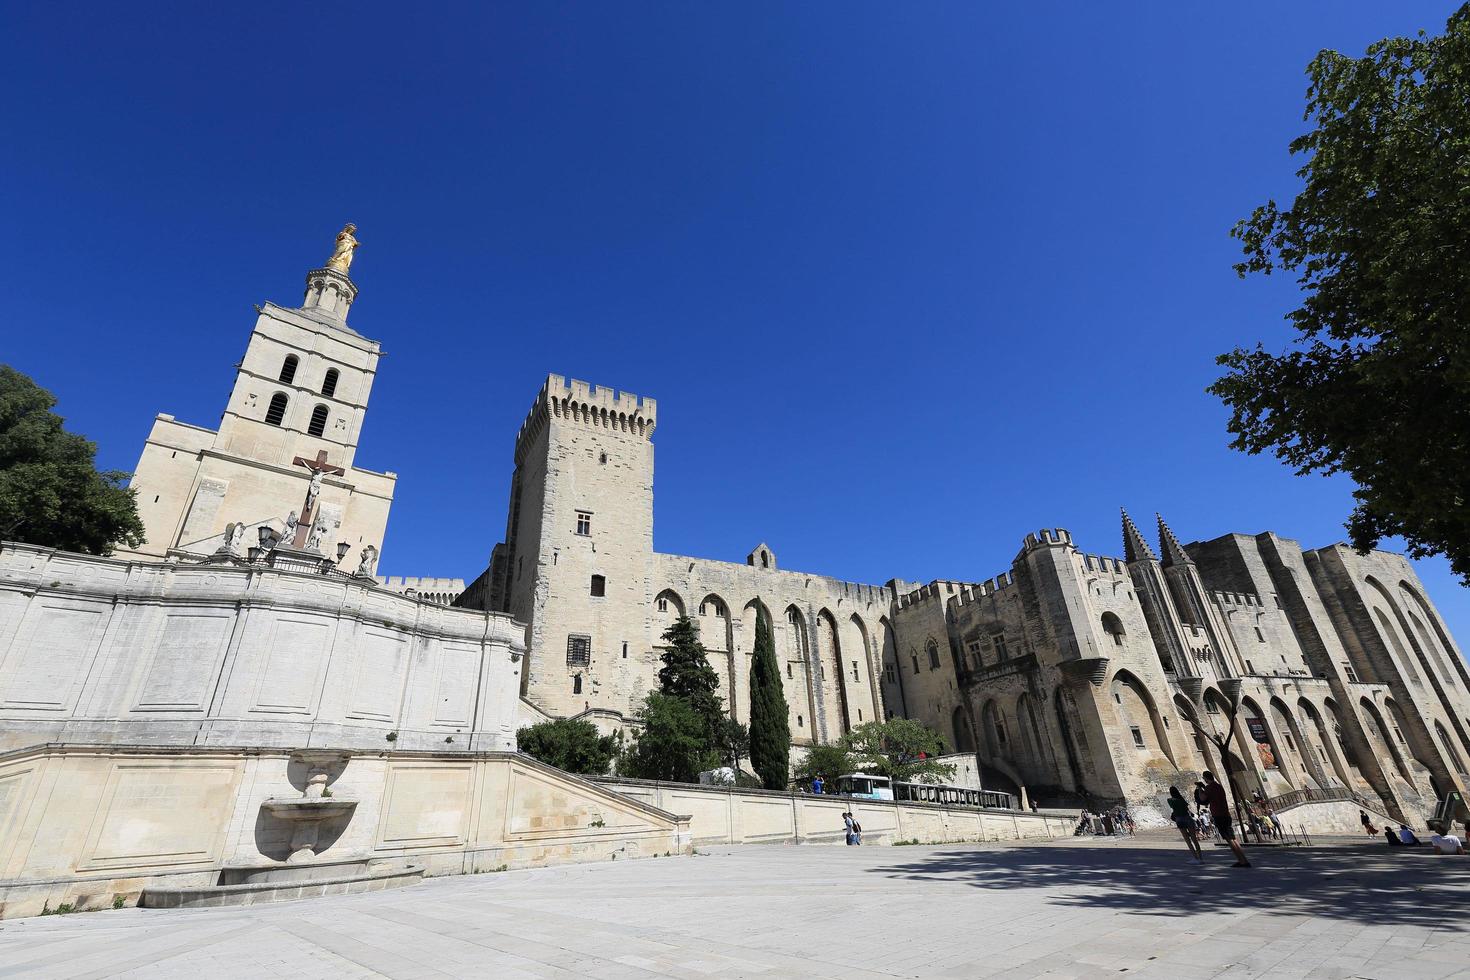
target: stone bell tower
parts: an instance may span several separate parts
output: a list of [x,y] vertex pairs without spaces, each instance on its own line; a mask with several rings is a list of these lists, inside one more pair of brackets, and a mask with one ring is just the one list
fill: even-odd
[[[131,557],[205,557],[221,546],[230,523],[245,523],[247,543],[254,544],[260,526],[269,526],[288,539],[287,520],[310,498],[315,522],[325,522],[320,547],[328,552],[344,541],[354,556],[369,544],[380,551],[397,475],[356,468],[355,456],[382,348],[347,326],[346,317],[359,291],[348,273],[358,242],[350,223],[338,235],[332,256],[323,267],[308,272],[302,305],[292,309],[269,303],[255,307],[258,314],[219,425],[215,430],[180,422],[171,415],[157,415],[132,481],[148,540]],[[322,472],[314,492],[307,496],[317,471]]]

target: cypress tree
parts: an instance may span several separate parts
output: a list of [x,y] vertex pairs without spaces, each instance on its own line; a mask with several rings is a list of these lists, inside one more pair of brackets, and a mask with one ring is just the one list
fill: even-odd
[[787,705],[774,648],[770,625],[765,616],[758,611],[750,684],[750,762],[767,789],[782,790],[787,787],[789,778],[790,735]]
[[688,704],[702,720],[706,748],[713,749],[721,744],[725,721],[723,698],[718,694],[719,676],[708,661],[706,652],[699,639],[697,624],[686,616],[681,616],[661,635],[666,646],[660,658],[663,664],[658,675],[661,693],[681,700]]

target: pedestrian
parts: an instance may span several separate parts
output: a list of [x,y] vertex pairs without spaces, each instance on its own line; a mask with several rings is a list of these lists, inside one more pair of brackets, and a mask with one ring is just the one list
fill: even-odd
[[844,812],[843,816],[843,820],[845,827],[845,843],[850,846],[854,844],[854,828],[855,822],[850,812]]
[[817,795],[822,795],[824,792],[824,778],[819,772],[812,781],[812,792]]
[[1197,813],[1197,817],[1204,815],[1208,810],[1208,797],[1206,791],[1205,785],[1203,781],[1196,781],[1193,797]]
[[1228,799],[1224,787],[1216,781],[1212,772],[1207,771],[1203,774],[1208,804],[1212,819],[1220,838],[1228,843],[1237,860],[1231,867],[1246,868],[1251,866],[1240,843],[1237,839],[1231,819]]
[[1360,821],[1368,836],[1375,837],[1378,835],[1378,830],[1373,825],[1368,814],[1364,810],[1360,810]]
[[1202,853],[1197,836],[1197,824],[1190,810],[1190,806],[1176,786],[1171,786],[1168,801],[1172,819],[1179,830],[1189,849],[1192,860],[1203,865]]
[[860,823],[854,818],[852,824],[852,839],[851,843],[855,846],[860,846],[862,842],[861,840],[862,830]]
[[1272,808],[1267,808],[1266,813],[1274,832],[1274,836],[1278,839],[1284,839],[1284,828],[1279,818]]

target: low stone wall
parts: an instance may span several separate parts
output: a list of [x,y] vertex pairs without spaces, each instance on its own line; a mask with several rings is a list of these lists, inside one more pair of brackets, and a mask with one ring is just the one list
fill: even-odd
[[[1359,816],[1361,808],[1357,803],[1348,801],[1307,803],[1279,810],[1277,814],[1284,828],[1291,832],[1304,831],[1307,835],[1324,834],[1340,834],[1365,835]],[[1369,815],[1380,836],[1385,825],[1399,826],[1399,822],[1375,809],[1367,809]]]
[[388,752],[343,756],[324,766],[325,749],[308,755],[276,748],[45,745],[0,755],[0,918],[36,914],[45,906],[110,907],[117,898],[131,905],[145,886],[180,888],[216,884],[227,868],[282,866],[301,839],[292,840],[297,825],[262,805],[268,800],[300,800],[316,771],[328,787],[322,800],[357,801],[349,813],[320,823],[309,861],[365,860],[372,869],[420,865],[429,876],[689,852],[688,820],[515,753]]
[[844,797],[608,778],[594,781],[655,807],[690,816],[690,830],[695,844],[776,843],[844,843],[843,812],[851,810],[862,827],[864,844],[884,844],[915,840],[925,843],[1043,839],[1071,836],[1078,818],[1073,814],[1057,811],[1034,813],[921,803],[856,800]]

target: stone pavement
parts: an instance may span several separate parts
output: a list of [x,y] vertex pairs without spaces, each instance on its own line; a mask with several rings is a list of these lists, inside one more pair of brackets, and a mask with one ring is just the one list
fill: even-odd
[[1207,868],[1196,872],[1177,837],[1154,833],[1129,841],[891,847],[745,846],[700,855],[437,879],[401,890],[245,909],[162,911],[132,909],[0,922],[0,977],[53,978],[391,977],[395,978],[666,977],[1118,977],[1205,978],[1470,977],[1469,858],[1435,857],[1356,839],[1291,850],[1254,851],[1255,870],[1230,870],[1228,851],[1207,849]]

